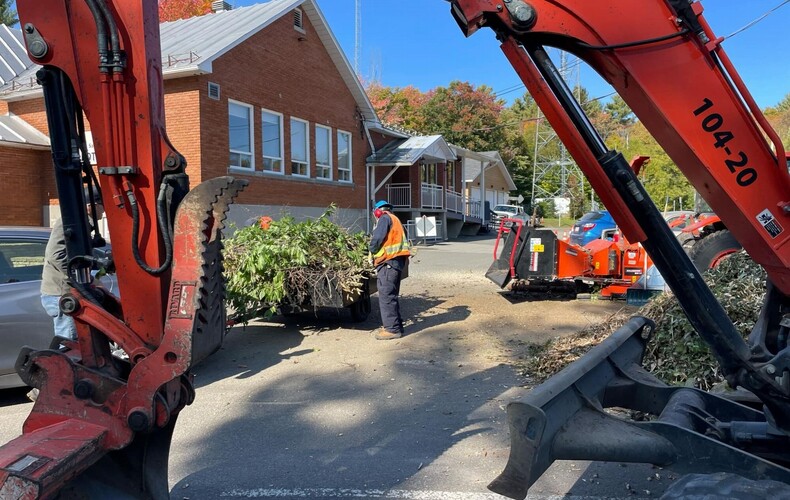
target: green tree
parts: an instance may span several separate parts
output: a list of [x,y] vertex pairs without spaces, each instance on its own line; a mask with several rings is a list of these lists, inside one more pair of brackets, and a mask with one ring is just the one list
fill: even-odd
[[16,25],[19,21],[15,8],[15,2],[8,0],[0,0],[0,22],[5,25],[10,26]]
[[[641,123],[637,122],[629,129],[630,139],[628,145],[621,150],[625,158],[629,159],[637,155],[650,156],[650,162],[644,166],[640,174],[640,179],[651,198],[660,210],[664,209],[666,200],[676,200],[680,198],[684,200],[693,200],[694,190],[689,182],[674,163]],[[685,209],[691,205],[684,202]]]
[[517,188],[517,192],[523,195],[530,201],[533,180],[534,162],[533,156],[535,147],[536,124],[539,111],[534,99],[526,92],[522,97],[516,98],[511,106],[504,109],[501,115],[501,121],[503,128],[504,139],[502,144],[499,148],[500,153]]

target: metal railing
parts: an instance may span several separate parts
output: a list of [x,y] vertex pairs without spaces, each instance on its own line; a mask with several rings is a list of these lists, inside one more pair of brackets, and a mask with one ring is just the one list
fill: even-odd
[[477,219],[482,219],[481,201],[477,200],[469,200],[467,199],[465,203],[465,210],[464,214],[468,217],[479,218]]
[[386,185],[387,191],[387,199],[394,208],[409,208],[412,206],[411,201],[411,185],[407,183],[396,183]]
[[464,205],[464,197],[459,193],[448,189],[445,193],[446,199],[446,207],[448,211],[459,213],[463,213]]
[[440,185],[435,184],[421,183],[421,207],[424,208],[440,209],[444,207],[444,198],[443,194],[444,188]]

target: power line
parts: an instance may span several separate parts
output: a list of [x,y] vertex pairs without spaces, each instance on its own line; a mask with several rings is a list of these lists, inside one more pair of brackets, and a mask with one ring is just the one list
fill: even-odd
[[754,20],[744,26],[743,27],[724,37],[725,39],[730,38],[750,28],[759,22],[763,20],[780,8],[786,4],[790,2],[790,0],[784,0],[779,4],[766,12]]

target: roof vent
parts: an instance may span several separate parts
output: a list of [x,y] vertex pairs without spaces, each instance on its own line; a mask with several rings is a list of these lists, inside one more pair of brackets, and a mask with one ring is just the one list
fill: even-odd
[[216,100],[220,100],[220,85],[212,82],[208,82],[208,97],[211,99]]
[[303,13],[301,9],[294,9],[294,28],[298,31],[305,33],[303,22]]
[[228,11],[232,10],[232,6],[228,2],[221,0],[214,0],[211,4],[211,8],[213,12],[219,12]]

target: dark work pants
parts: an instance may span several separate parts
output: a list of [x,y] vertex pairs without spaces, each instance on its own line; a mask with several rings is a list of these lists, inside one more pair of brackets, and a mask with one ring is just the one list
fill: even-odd
[[382,265],[377,272],[377,282],[379,298],[379,306],[383,328],[388,331],[394,333],[403,333],[403,323],[401,318],[398,298],[400,289],[401,272],[387,265]]

